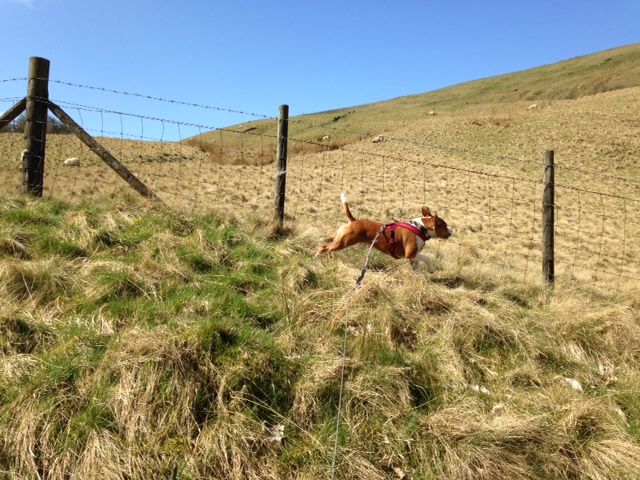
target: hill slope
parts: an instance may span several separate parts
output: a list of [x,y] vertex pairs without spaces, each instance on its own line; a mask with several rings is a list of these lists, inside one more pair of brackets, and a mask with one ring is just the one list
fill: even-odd
[[[366,105],[347,107],[326,112],[292,117],[290,121],[290,135],[301,140],[316,141],[326,134],[331,134],[333,142],[339,145],[391,128],[399,122],[414,122],[430,112],[453,114],[462,114],[481,107],[486,109],[510,103],[574,99],[609,91],[640,86],[640,44],[634,44],[523,71],[469,82],[428,93],[401,97],[391,100]],[[244,132],[250,131],[254,135],[273,135],[273,121],[257,121],[229,128],[235,131]],[[259,139],[248,135],[242,138],[247,148]],[[219,140],[220,132],[203,134],[205,140]],[[231,145],[237,140],[235,135],[224,136],[224,141]]]
[[3,198],[0,216],[0,469],[8,478],[202,479],[330,478],[338,413],[340,417],[336,467],[339,478],[566,479],[636,478],[640,467],[640,320],[637,295],[616,294],[590,286],[557,285],[557,296],[533,284],[447,263],[435,275],[415,274],[406,266],[376,255],[362,290],[352,292],[363,254],[355,249],[333,259],[314,259],[308,244],[298,240],[267,240],[257,224],[253,232],[241,229],[230,219],[213,215],[175,217],[129,199],[71,206],[60,202]]

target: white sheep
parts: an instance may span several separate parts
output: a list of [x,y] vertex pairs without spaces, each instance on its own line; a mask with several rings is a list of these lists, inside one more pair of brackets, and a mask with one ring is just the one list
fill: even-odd
[[64,166],[72,166],[79,167],[80,165],[80,159],[75,157],[71,157],[64,160],[63,163]]

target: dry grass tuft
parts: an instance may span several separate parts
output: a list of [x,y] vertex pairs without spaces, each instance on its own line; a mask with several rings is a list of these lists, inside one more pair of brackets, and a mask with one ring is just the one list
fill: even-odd
[[31,256],[26,246],[15,238],[0,238],[0,254],[8,255],[20,259],[25,260],[29,260]]
[[68,264],[55,260],[45,260],[41,261],[19,262],[11,262],[3,265],[2,280],[0,280],[0,288],[17,301],[39,305],[56,302],[59,298],[70,294],[76,285],[73,275],[74,268],[69,268]]

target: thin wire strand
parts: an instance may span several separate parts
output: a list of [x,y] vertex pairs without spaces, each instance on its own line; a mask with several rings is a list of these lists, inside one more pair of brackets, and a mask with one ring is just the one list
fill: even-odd
[[[166,103],[186,106],[209,110],[224,112],[264,119],[276,119],[276,117],[262,114],[232,109],[224,107],[201,104],[179,100],[157,97],[144,94],[93,86],[86,85],[54,79],[49,79],[49,82],[62,85],[98,91],[126,96],[134,97]],[[11,79],[7,81],[20,80],[26,80],[26,78],[20,79]]]

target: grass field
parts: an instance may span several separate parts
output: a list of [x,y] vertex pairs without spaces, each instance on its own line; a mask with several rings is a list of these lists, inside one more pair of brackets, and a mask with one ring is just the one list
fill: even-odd
[[[278,239],[269,235],[274,193],[275,121],[251,122],[177,143],[99,138],[100,142],[155,191],[172,210],[147,204],[73,136],[49,134],[44,201],[20,197],[19,157],[24,144],[20,134],[0,134],[0,478],[204,479],[331,478],[335,451],[337,478],[396,479],[635,479],[640,468],[640,314],[638,296],[640,273],[640,137],[640,46],[636,45],[542,68],[391,101],[291,119],[286,212],[290,235]],[[344,190],[356,217],[384,221],[416,217],[424,204],[437,211],[455,230],[450,241],[429,241],[425,250],[436,259],[436,273],[413,272],[408,265],[375,253],[362,290],[352,290],[367,251],[356,247],[327,258],[314,258],[315,249],[345,221],[338,199]],[[547,149],[556,150],[556,285],[553,292],[542,287],[540,253],[543,156]],[[81,167],[62,167],[66,157],[80,157]],[[339,402],[341,424],[335,437]]]
[[463,270],[445,262],[434,275],[415,274],[408,266],[377,255],[362,290],[352,293],[362,258],[354,249],[332,259],[313,259],[314,249],[304,239],[268,240],[261,224],[241,227],[228,217],[211,214],[177,217],[130,198],[76,203],[5,198],[0,211],[0,470],[6,478],[237,478],[330,478],[340,386],[344,377],[336,466],[338,478],[574,479],[635,479],[640,466],[639,323],[637,295],[560,281],[555,295],[517,277]]

